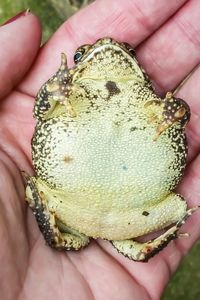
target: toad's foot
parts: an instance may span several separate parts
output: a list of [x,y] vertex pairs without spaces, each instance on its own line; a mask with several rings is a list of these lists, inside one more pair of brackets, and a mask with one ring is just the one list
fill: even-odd
[[179,221],[174,226],[169,229],[163,234],[152,240],[150,240],[144,243],[142,243],[132,240],[112,241],[113,246],[121,253],[129,258],[135,261],[147,262],[147,261],[161,250],[172,240],[177,238],[178,237],[183,235],[186,236],[186,234],[184,234],[178,233],[179,228],[183,225],[188,217],[200,208],[199,206],[196,206],[186,211],[186,212],[183,218]]
[[186,125],[190,118],[190,109],[186,102],[183,100],[179,98],[175,98],[171,92],[168,92],[163,100],[163,101],[152,100],[148,101],[145,103],[145,107],[149,107],[147,106],[154,104],[163,106],[162,111],[162,122],[158,125],[155,138],[153,139],[156,140],[159,136],[159,135],[167,129],[176,122],[179,121],[181,122],[181,126],[183,127]]
[[27,175],[27,174],[23,172],[23,176],[27,186],[26,189],[26,199],[34,214],[38,223],[40,229],[48,245],[55,248],[63,250],[78,250],[83,247],[89,245],[89,238],[86,236],[68,228],[64,225],[56,218],[55,213],[50,211],[48,207],[48,203],[45,197],[45,194],[41,191],[39,192],[36,186],[36,179]]

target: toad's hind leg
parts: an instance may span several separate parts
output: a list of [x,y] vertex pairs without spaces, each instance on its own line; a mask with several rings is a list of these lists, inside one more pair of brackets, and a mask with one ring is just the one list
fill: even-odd
[[188,217],[192,214],[199,209],[199,206],[196,206],[192,208],[188,210],[187,210],[180,220],[173,226],[162,234],[156,238],[143,243],[133,240],[124,240],[112,241],[113,246],[121,253],[130,259],[137,261],[146,262],[152,257],[160,251],[172,240],[178,238],[176,237],[187,235],[187,233],[178,233],[179,228],[183,225]]
[[77,232],[77,231],[69,229],[66,225],[63,224],[56,218],[55,213],[49,210],[47,201],[43,192],[39,192],[35,183],[36,179],[27,175],[27,174],[23,173],[24,178],[27,186],[26,189],[26,199],[33,212],[35,216],[40,229],[48,245],[54,248],[66,250],[78,250],[83,247],[87,246],[89,243],[89,238],[86,236]]

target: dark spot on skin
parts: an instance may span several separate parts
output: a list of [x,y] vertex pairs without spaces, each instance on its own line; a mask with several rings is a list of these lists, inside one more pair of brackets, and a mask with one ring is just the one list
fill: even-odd
[[128,225],[130,225],[130,222],[128,222]]
[[69,163],[70,162],[73,160],[73,157],[69,156],[70,155],[65,155],[63,159],[65,163]]
[[115,82],[111,81],[107,81],[107,84],[106,82],[105,86],[107,89],[109,93],[108,98],[109,101],[110,97],[112,97],[112,96],[120,93],[120,90],[117,86]]
[[113,123],[114,125],[119,126],[121,124],[119,123],[121,122],[117,121]]
[[143,210],[142,215],[147,216],[149,215],[149,212],[145,211],[144,212]]
[[126,170],[129,169],[125,166],[121,167],[124,169],[122,170]]
[[133,126],[135,127],[132,127],[131,126],[130,131],[134,131],[137,130],[137,127]]
[[146,128],[147,127],[143,127],[139,128],[135,126],[134,126],[130,128],[130,131],[141,130],[145,130]]

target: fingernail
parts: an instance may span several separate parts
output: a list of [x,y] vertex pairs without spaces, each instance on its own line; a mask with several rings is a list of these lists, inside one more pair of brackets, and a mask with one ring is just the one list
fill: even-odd
[[1,26],[3,26],[13,22],[18,19],[27,15],[30,13],[30,9],[27,9],[21,12],[9,19],[7,21],[0,25]]

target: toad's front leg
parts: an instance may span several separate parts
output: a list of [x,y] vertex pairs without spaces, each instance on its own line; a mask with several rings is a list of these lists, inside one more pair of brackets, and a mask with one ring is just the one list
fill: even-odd
[[34,109],[33,113],[35,118],[39,120],[45,120],[49,118],[52,114],[55,109],[58,105],[62,105],[66,107],[67,111],[71,117],[77,116],[72,106],[70,101],[70,97],[73,92],[72,83],[71,84],[72,78],[71,72],[67,66],[67,59],[65,54],[61,54],[61,65],[56,74],[49,79],[41,88],[38,93],[36,97]]
[[49,209],[47,200],[44,192],[38,190],[36,182],[38,180],[34,177],[30,177],[25,173],[22,174],[26,183],[26,199],[34,214],[36,218],[39,227],[48,245],[54,248],[66,250],[77,250],[88,245],[90,241],[88,237],[73,230],[65,225],[57,219],[55,213]]
[[150,122],[155,120],[158,124],[156,132],[155,141],[159,136],[161,134],[176,122],[180,122],[181,126],[184,128],[190,118],[190,109],[187,103],[183,100],[179,98],[174,97],[172,93],[168,92],[165,97],[162,101],[156,100],[151,100],[146,102],[145,104],[145,108],[150,111],[149,107],[153,105],[158,105],[161,109],[158,114],[154,116],[154,117]]

